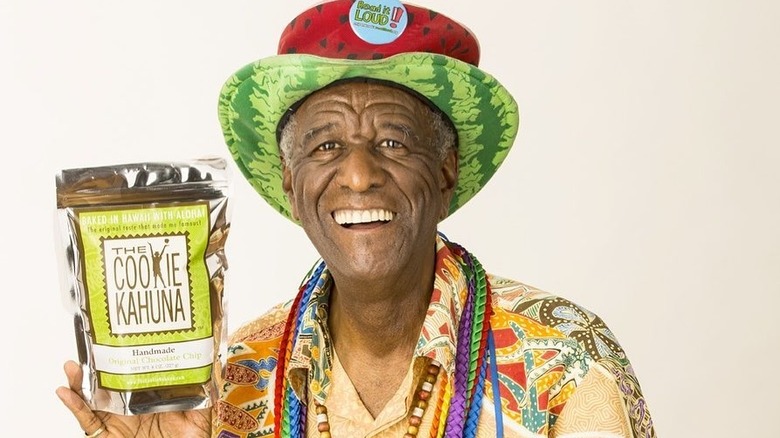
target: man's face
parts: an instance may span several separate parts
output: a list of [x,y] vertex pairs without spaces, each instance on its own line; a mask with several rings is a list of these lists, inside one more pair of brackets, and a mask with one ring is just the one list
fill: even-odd
[[457,156],[454,149],[449,151],[444,159],[439,158],[435,142],[431,110],[415,97],[398,89],[374,83],[351,82],[331,87],[313,94],[296,110],[292,151],[284,169],[284,189],[291,203],[293,216],[300,221],[310,239],[333,271],[366,279],[379,278],[419,267],[422,257],[433,257],[436,228],[439,220],[446,217],[452,192],[457,179]]

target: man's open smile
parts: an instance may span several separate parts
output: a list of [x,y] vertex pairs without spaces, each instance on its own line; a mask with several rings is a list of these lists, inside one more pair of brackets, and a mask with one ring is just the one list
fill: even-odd
[[337,210],[332,213],[334,220],[341,226],[349,228],[354,225],[367,224],[383,224],[393,220],[397,213],[384,209],[378,208],[376,209],[351,209]]

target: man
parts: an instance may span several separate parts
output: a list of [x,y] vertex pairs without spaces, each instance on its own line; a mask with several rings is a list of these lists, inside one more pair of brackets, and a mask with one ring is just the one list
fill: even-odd
[[126,417],[90,411],[77,395],[81,377],[75,363],[65,364],[71,388],[57,391],[89,437],[140,436],[204,436],[231,437],[291,436],[322,437],[370,436],[654,437],[653,426],[638,383],[615,337],[596,315],[568,301],[517,282],[486,274],[475,256],[437,232],[438,223],[469,200],[487,182],[510,149],[518,128],[517,104],[499,82],[477,68],[480,50],[472,34],[461,24],[427,9],[388,1],[371,3],[338,0],[317,5],[295,18],[283,32],[278,55],[246,66],[228,80],[220,98],[220,119],[228,146],[241,171],[269,204],[302,227],[322,257],[307,274],[294,300],[279,305],[233,334],[216,409]]

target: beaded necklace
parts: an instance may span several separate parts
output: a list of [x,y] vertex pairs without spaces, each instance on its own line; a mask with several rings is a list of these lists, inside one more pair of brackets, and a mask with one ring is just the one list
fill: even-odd
[[[433,359],[428,367],[426,375],[415,394],[412,412],[408,420],[408,425],[404,438],[415,438],[417,435],[433,389],[438,377],[440,368],[440,364]],[[331,438],[327,409],[324,405],[316,404],[317,424],[317,428],[321,438]]]
[[[431,438],[452,437],[475,437],[483,397],[489,352],[487,347],[490,328],[489,319],[492,312],[490,300],[490,287],[484,271],[478,260],[461,246],[446,239],[442,233],[438,235],[452,255],[467,283],[467,291],[459,321],[455,356],[454,377],[442,383],[442,393],[438,400],[431,429]],[[282,337],[276,370],[274,406],[274,429],[276,437],[306,438],[307,400],[301,400],[295,393],[286,372],[308,302],[314,290],[320,283],[322,274],[326,267],[324,261],[320,261],[307,277],[295,298]],[[430,366],[425,380],[431,385],[422,385],[415,397],[416,405],[411,414],[405,438],[415,437],[436,379],[429,382],[432,370]],[[330,426],[327,420],[327,407],[317,404],[318,431],[323,438],[330,437]],[[431,363],[436,370],[438,376],[438,363]]]

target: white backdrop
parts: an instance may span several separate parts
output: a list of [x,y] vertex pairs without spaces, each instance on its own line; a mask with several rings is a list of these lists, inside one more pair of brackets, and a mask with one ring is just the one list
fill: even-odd
[[[777,120],[780,115],[780,3],[773,0],[543,1],[419,1],[466,23],[482,41],[482,67],[499,78],[516,97],[521,109],[521,129],[514,150],[490,185],[456,215],[442,223],[441,231],[470,249],[489,270],[564,296],[600,314],[617,334],[635,366],[661,437],[771,437],[778,407],[778,380],[773,371],[780,339],[777,310],[780,287],[780,138]],[[275,53],[277,38],[285,24],[312,1],[0,0],[0,141],[4,155],[2,265],[6,299],[1,320],[5,349],[1,363],[3,435],[81,436],[81,432],[53,392],[64,380],[60,364],[76,355],[71,322],[62,305],[53,245],[54,173],[63,168],[227,154],[217,122],[216,99],[223,80],[244,64]],[[231,330],[277,302],[291,297],[299,280],[316,256],[302,231],[266,206],[235,172],[232,231],[228,243]]]

